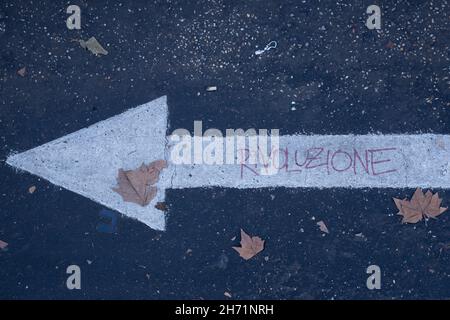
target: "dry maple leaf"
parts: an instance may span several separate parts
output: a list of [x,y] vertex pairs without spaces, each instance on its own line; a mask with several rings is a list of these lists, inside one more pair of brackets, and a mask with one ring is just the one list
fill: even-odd
[[404,200],[393,198],[396,205],[399,210],[398,215],[403,215],[402,223],[416,223],[420,221],[424,218],[435,218],[444,212],[449,208],[440,207],[442,201],[439,197],[438,193],[434,194],[429,190],[424,194],[421,188],[417,188],[413,196],[410,201],[405,199]]
[[154,185],[159,179],[159,175],[163,168],[167,167],[165,160],[158,160],[146,165],[143,163],[138,169],[124,171],[123,169],[119,169],[117,180],[118,186],[112,189],[122,196],[123,200],[127,202],[132,202],[144,206],[148,205],[152,199],[156,196],[157,189]]
[[243,259],[248,260],[250,259],[260,252],[264,249],[264,242],[266,242],[259,237],[255,236],[251,237],[247,234],[241,228],[241,242],[240,240],[241,247],[233,247],[240,255]]

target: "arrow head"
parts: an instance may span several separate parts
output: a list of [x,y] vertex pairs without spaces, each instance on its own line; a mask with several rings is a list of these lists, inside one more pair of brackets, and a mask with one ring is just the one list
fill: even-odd
[[137,219],[153,229],[165,230],[165,214],[154,207],[157,202],[163,202],[165,197],[164,183],[157,183],[158,191],[157,195],[148,206],[142,207],[137,204],[126,202],[112,189],[116,184],[116,179],[119,168],[128,169],[133,169],[145,163],[160,159],[165,159],[166,136],[168,113],[167,98],[164,96],[157,99],[95,124],[87,128],[83,129],[22,153],[10,156],[6,161],[9,165],[41,177],[56,185],[72,191],[132,218]]

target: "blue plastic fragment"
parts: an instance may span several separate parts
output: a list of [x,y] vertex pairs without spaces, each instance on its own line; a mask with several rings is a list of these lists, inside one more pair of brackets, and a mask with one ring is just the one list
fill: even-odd
[[104,220],[109,220],[106,222],[101,222],[97,224],[96,230],[99,232],[104,233],[108,233],[112,234],[117,232],[117,225],[118,217],[117,213],[114,212],[106,209],[102,209],[99,213],[100,218]]

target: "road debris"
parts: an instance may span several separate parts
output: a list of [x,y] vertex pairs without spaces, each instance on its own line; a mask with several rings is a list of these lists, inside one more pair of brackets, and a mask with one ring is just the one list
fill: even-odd
[[22,77],[25,77],[26,73],[26,67],[22,67],[24,68],[19,69],[17,72],[18,75]]
[[241,247],[233,247],[240,255],[243,259],[248,260],[250,259],[260,252],[264,249],[264,243],[265,241],[261,239],[262,238],[256,236],[252,237],[245,233],[245,231],[241,229],[241,242],[240,240]]
[[7,248],[8,244],[9,243],[3,242],[5,241],[0,240],[0,249],[3,250]]
[[206,89],[207,92],[212,92],[217,91],[217,86],[208,86]]
[[322,221],[320,221],[316,223],[319,227],[322,232],[329,234],[329,231],[325,223],[323,222],[325,221],[320,220]]
[[157,189],[154,185],[159,179],[159,175],[162,170],[168,166],[165,160],[158,160],[146,165],[144,163],[137,169],[124,171],[123,169],[119,169],[117,180],[118,186],[112,189],[116,192],[121,195],[125,202],[132,202],[146,207],[156,195]]
[[438,193],[434,194],[429,190],[424,194],[421,188],[417,188],[411,200],[410,201],[405,199],[404,200],[393,198],[396,205],[399,210],[398,215],[403,216],[402,223],[416,223],[424,219],[435,218],[447,210],[449,208],[440,207],[442,201],[439,197]]
[[0,21],[0,36],[2,36],[6,31],[6,23],[4,21]]
[[100,218],[105,221],[99,223],[96,228],[97,231],[103,233],[107,233],[112,234],[117,232],[117,227],[118,215],[114,212],[106,209],[102,209],[99,213]]
[[81,47],[88,50],[92,53],[97,56],[106,55],[108,54],[108,51],[105,49],[103,47],[97,40],[95,37],[92,37],[85,41],[81,39],[72,39],[72,41],[77,42],[79,43]]
[[36,186],[32,185],[34,186],[29,187],[28,192],[30,193],[28,194],[33,194],[36,190],[37,189]]
[[272,41],[270,42],[266,45],[264,49],[260,50],[256,50],[255,53],[255,55],[260,55],[264,53],[269,50],[277,48],[277,43],[276,41]]

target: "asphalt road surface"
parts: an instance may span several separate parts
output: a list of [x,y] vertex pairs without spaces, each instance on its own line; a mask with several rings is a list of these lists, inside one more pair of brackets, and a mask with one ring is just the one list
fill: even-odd
[[[450,299],[450,213],[415,224],[402,224],[392,198],[410,197],[415,189],[381,188],[351,189],[267,188],[250,190],[203,188],[167,191],[167,231],[155,231],[137,221],[119,215],[115,234],[97,231],[103,206],[32,175],[12,169],[4,162],[10,154],[25,151],[167,94],[170,114],[168,133],[179,127],[193,131],[194,120],[202,120],[204,128],[278,128],[281,134],[352,134],[427,133],[450,134],[450,1],[337,1],[264,0],[258,1],[219,0],[207,1],[50,1],[2,0],[0,4],[0,239],[9,244],[0,254],[0,299],[231,299],[306,299]],[[240,228],[265,240],[265,250],[246,262],[231,247],[238,245]],[[367,6],[378,3],[383,13],[380,31],[366,28]],[[98,58],[71,39],[87,39],[93,35],[109,53]],[[69,30],[66,26],[68,4],[77,4],[81,9],[81,30]],[[68,290],[66,268],[77,264],[81,270],[81,290]],[[381,290],[369,290],[366,284],[370,264],[381,268]],[[443,206],[450,206],[450,190],[434,190],[444,199]],[[277,47],[258,55],[254,54],[271,41],[277,41]],[[325,221],[329,234],[320,231],[316,222]],[[207,92],[207,86],[217,86],[217,91]],[[23,77],[16,72],[25,66],[26,71]]]

